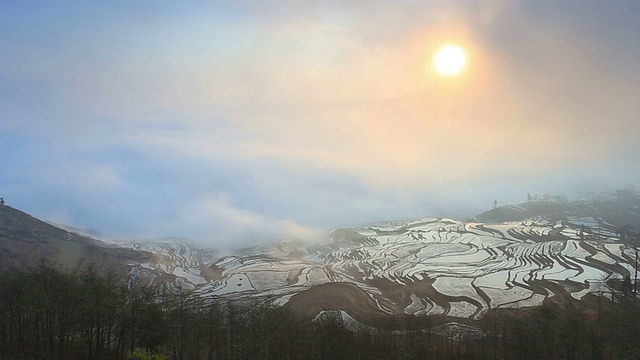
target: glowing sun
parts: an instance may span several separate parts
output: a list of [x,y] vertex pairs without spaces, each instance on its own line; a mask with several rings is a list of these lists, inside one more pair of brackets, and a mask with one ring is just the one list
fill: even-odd
[[467,57],[465,51],[461,48],[454,45],[450,45],[442,48],[436,53],[433,59],[433,65],[436,72],[443,76],[452,76],[460,74],[465,68]]

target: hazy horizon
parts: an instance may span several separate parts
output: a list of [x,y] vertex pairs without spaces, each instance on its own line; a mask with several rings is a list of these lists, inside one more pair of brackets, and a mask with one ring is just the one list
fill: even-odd
[[[640,92],[640,3],[633,1],[410,1],[365,3],[352,1],[232,1],[169,3],[146,0],[129,3],[90,3],[67,0],[0,3],[0,195],[12,206],[44,219],[113,235],[138,237],[183,236],[214,247],[247,246],[289,236],[312,236],[317,230],[428,216],[469,217],[489,209],[496,199],[500,204],[525,202],[527,193],[563,195],[574,199],[583,193],[639,186]],[[466,50],[469,64],[461,75],[447,78],[434,73],[430,60],[438,49],[453,42]]]

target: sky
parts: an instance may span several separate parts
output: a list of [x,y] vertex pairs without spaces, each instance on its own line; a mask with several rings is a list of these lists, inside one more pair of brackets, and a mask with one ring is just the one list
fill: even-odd
[[[185,237],[207,246],[231,249],[276,241],[285,237],[314,238],[333,228],[431,216],[463,218],[485,211],[497,200],[499,204],[523,202],[528,194],[561,194],[573,197],[589,192],[640,186],[640,21],[640,1],[541,0],[325,1],[22,1],[2,0],[0,6],[0,195],[10,205],[40,218],[124,238]],[[438,48],[455,43],[467,52],[467,67],[461,75],[444,77],[434,73],[430,62]]]

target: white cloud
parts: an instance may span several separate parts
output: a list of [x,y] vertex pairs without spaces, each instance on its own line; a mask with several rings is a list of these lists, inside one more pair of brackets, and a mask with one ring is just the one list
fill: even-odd
[[193,199],[183,204],[178,204],[179,208],[175,221],[162,227],[162,231],[179,231],[182,235],[187,228],[187,235],[204,244],[229,250],[252,246],[272,241],[277,241],[287,238],[309,240],[320,236],[324,230],[298,224],[295,220],[288,218],[280,219],[274,218],[245,209],[233,205],[229,194],[220,193],[213,195],[204,195],[197,199]]

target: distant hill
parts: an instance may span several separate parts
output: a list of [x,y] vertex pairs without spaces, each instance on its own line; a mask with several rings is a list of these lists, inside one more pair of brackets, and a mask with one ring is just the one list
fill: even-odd
[[513,221],[519,221],[538,217],[550,220],[565,220],[569,217],[590,217],[598,220],[599,226],[613,230],[626,226],[630,226],[636,229],[640,229],[640,195],[634,192],[621,190],[614,193],[593,195],[588,200],[572,201],[561,201],[537,200],[515,205],[499,206],[473,217],[469,220],[490,223],[499,223]]

